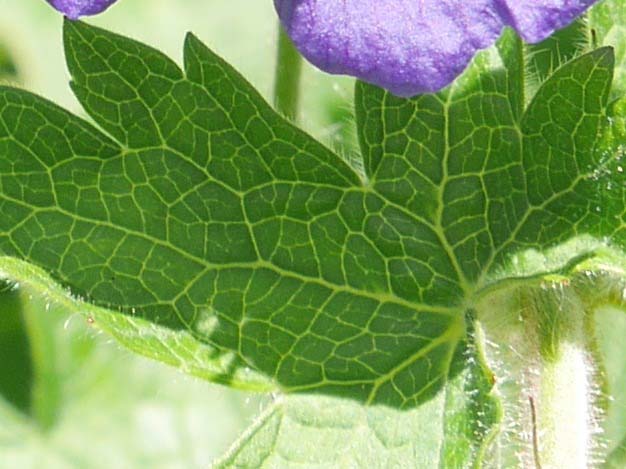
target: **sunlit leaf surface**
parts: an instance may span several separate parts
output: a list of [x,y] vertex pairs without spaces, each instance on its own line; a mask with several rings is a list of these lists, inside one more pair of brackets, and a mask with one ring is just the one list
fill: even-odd
[[[0,254],[0,270],[6,278],[51,286],[60,302],[64,294],[38,266],[75,294],[99,306],[91,312],[93,320],[132,349],[209,379],[241,387],[302,394],[281,398],[224,462],[247,467],[329,463],[316,446],[330,443],[347,464],[358,464],[376,439],[382,446],[376,460],[382,467],[406,456],[441,467],[464,467],[478,459],[498,413],[490,391],[493,382],[472,334],[473,307],[478,298],[509,280],[567,271],[610,241],[619,248],[626,244],[626,187],[613,144],[599,147],[613,72],[613,52],[606,47],[581,55],[552,74],[532,97],[525,97],[520,41],[507,33],[497,48],[482,53],[458,83],[441,93],[404,101],[369,85],[357,84],[356,114],[363,161],[352,165],[276,114],[243,78],[190,34],[184,46],[184,70],[155,49],[92,26],[65,23],[65,48],[75,94],[94,125],[37,96],[11,88],[0,88]],[[576,237],[578,247],[540,263],[514,263],[522,252],[547,250]],[[306,444],[282,451],[289,426]]]

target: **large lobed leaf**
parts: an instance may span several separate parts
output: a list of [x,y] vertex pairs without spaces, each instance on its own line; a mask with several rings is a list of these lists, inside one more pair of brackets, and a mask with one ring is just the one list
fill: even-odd
[[[364,170],[360,175],[335,154],[276,114],[241,76],[190,35],[185,44],[185,71],[152,48],[84,24],[65,24],[65,46],[75,94],[100,129],[32,94],[9,88],[0,88],[0,246],[2,275],[21,281],[34,276],[17,258],[44,268],[75,294],[108,309],[93,317],[134,350],[186,368],[181,352],[199,349],[188,369],[195,374],[237,386],[326,394],[339,397],[284,397],[225,463],[245,466],[325,463],[315,447],[356,437],[355,446],[335,446],[349,464],[358,462],[363,448],[378,440],[387,450],[376,460],[381,467],[409,454],[442,467],[461,467],[477,458],[498,412],[489,394],[491,382],[471,333],[472,305],[477,296],[511,277],[529,276],[567,268],[610,238],[619,247],[626,243],[625,187],[613,153],[595,148],[602,129],[613,69],[613,53],[606,47],[577,58],[552,74],[525,108],[520,42],[508,34],[496,49],[482,53],[461,80],[442,93],[404,101],[366,84],[357,84],[357,115]],[[529,249],[541,250],[587,234],[577,250],[540,265],[512,265],[513,256]],[[310,449],[277,451],[290,420],[327,432],[306,432]],[[417,446],[416,436],[428,424],[436,443]],[[398,433],[381,437],[376,426],[395,428]],[[615,182],[611,190],[598,190],[598,180]],[[37,283],[50,282],[37,271]],[[323,404],[329,412],[315,416]]]

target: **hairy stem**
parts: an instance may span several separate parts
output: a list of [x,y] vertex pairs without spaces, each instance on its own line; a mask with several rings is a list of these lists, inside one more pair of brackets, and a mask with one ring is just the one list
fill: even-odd
[[276,110],[292,121],[296,121],[298,116],[300,89],[300,82],[302,67],[302,58],[283,28],[279,23],[279,31],[277,57],[277,61],[275,73],[274,102]]
[[497,295],[484,302],[479,309],[479,320],[486,340],[485,351],[487,362],[496,375],[496,392],[501,400],[504,414],[500,435],[494,443],[494,465],[501,467],[517,467],[543,469],[561,468],[584,469],[593,466],[599,415],[597,409],[596,369],[593,354],[593,332],[586,307],[573,289],[564,284],[556,283],[533,287],[524,287]]
[[567,467],[584,469],[591,466],[596,417],[594,413],[593,367],[590,362],[591,356],[584,339],[584,312],[575,309],[569,313],[571,330],[560,341],[556,348],[554,357],[542,355],[535,392],[538,397],[538,427],[540,431],[539,452],[543,468]]

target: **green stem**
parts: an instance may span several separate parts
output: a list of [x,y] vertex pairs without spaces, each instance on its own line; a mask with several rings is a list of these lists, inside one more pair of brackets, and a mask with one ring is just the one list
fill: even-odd
[[526,467],[540,469],[564,467],[575,469],[592,466],[599,414],[597,410],[597,366],[593,361],[593,330],[586,305],[572,287],[558,283],[534,287],[530,286],[516,288],[493,295],[479,306],[479,322],[486,340],[485,357],[496,378],[496,392],[502,402],[504,418],[493,454],[497,454],[501,467]]
[[29,340],[33,374],[33,380],[31,390],[31,415],[43,430],[51,428],[56,420],[60,397],[59,383],[55,357],[53,330],[54,324],[49,315],[49,307],[45,298],[35,293],[26,286],[22,286],[19,290],[22,316]]
[[542,435],[539,448],[543,466],[547,468],[567,467],[584,469],[591,466],[594,434],[594,424],[597,417],[594,410],[594,380],[595,370],[589,363],[591,352],[588,339],[585,319],[587,315],[581,303],[572,301],[569,297],[562,312],[550,316],[561,325],[561,330],[556,333],[556,340],[549,353],[540,353],[536,391],[538,398],[538,426]]
[[25,414],[30,414],[31,408],[31,401],[30,394],[32,386],[33,372],[29,347],[29,340],[22,316],[22,306],[19,293],[16,289],[4,285],[0,281],[0,395]]
[[292,121],[296,121],[298,116],[299,99],[300,91],[300,82],[302,67],[302,57],[299,53],[286,33],[283,27],[279,23],[279,33],[278,42],[277,61],[275,73],[274,102],[276,110]]
[[56,420],[60,393],[56,366],[53,329],[55,323],[48,312],[47,299],[27,285],[16,288],[10,288],[0,282],[0,394],[19,409],[31,417],[43,431],[50,429]]

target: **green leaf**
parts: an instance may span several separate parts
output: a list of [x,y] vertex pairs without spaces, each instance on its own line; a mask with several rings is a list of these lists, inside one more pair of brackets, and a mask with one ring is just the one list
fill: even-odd
[[[430,226],[414,227],[412,217],[363,186],[358,177],[341,159],[276,115],[237,74],[220,72],[227,66],[190,36],[185,49],[187,80],[171,61],[144,46],[80,24],[66,24],[66,47],[75,92],[91,116],[122,143],[121,148],[86,124],[39,99],[10,89],[5,92],[7,120],[15,101],[30,105],[45,127],[49,164],[55,166],[53,178],[35,160],[29,177],[42,177],[49,192],[24,200],[28,211],[18,229],[11,220],[11,235],[0,238],[5,253],[33,252],[31,260],[58,274],[77,291],[102,304],[135,308],[136,314],[167,327],[184,330],[225,352],[236,351],[231,370],[251,367],[271,377],[285,390],[322,390],[405,406],[437,389],[463,333],[463,317],[448,296],[462,297],[449,259],[436,260],[442,273],[432,272],[424,260],[417,258],[428,283],[422,291],[396,294],[390,285],[381,249],[406,249],[392,239],[389,248],[375,246],[381,223],[410,235],[423,230],[427,239],[407,242],[411,257],[422,256],[441,242]],[[32,132],[33,119],[23,118],[10,122],[12,136]],[[422,384],[408,393],[396,390],[392,380],[411,380],[414,374]],[[43,245],[54,239],[63,246],[63,255],[56,255]],[[2,188],[9,204],[16,203],[9,184]],[[7,140],[12,158],[20,158],[13,138]],[[30,231],[38,226],[45,231],[38,235]]]
[[[255,391],[269,391],[274,389],[270,380],[247,368],[233,370],[233,364],[237,362],[234,353],[221,353],[217,349],[199,341],[191,333],[184,331],[174,331],[137,317],[133,314],[126,315],[89,304],[71,295],[40,268],[23,262],[15,258],[0,258],[0,279],[9,279],[29,288],[35,294],[46,298],[49,304],[56,304],[65,311],[80,313],[88,318],[89,322],[115,337],[117,341],[131,350],[179,369],[185,373],[205,379]],[[46,388],[44,394],[50,394],[50,389]]]
[[556,32],[548,38],[540,43],[527,45],[529,58],[528,68],[531,74],[531,81],[535,81],[539,84],[551,75],[557,69],[583,52],[587,52],[592,41],[586,19],[579,18],[568,26]]
[[489,395],[492,385],[491,378],[486,379],[476,352],[472,351],[465,355],[465,367],[447,383],[446,390],[417,408],[404,411],[384,406],[365,407],[349,400],[325,397],[282,396],[262,415],[257,424],[249,429],[216,466],[224,468],[353,467],[403,467],[410,461],[411,467],[464,467],[481,457],[483,439],[489,436],[490,430],[499,417],[499,407]]
[[622,0],[604,0],[595,4],[584,16],[578,19],[568,26],[556,32],[547,39],[540,43],[527,45],[528,63],[527,86],[532,89],[543,81],[558,68],[571,59],[594,48],[602,46],[611,46],[614,50],[615,58],[614,77],[611,93],[612,98],[620,98],[626,93],[626,6]]
[[[240,75],[191,35],[185,40],[184,71],[164,55],[144,45],[82,23],[65,22],[65,49],[75,95],[100,129],[38,97],[16,89],[0,88],[0,247],[2,276],[53,288],[56,301],[72,301],[33,263],[91,303],[92,319],[132,349],[210,379],[240,387],[327,396],[284,397],[225,463],[255,465],[264,453],[270,466],[285,457],[309,464],[325,464],[317,448],[323,441],[282,456],[271,448],[282,442],[281,423],[300,419],[308,426],[328,428],[334,451],[357,463],[360,449],[379,437],[374,430],[364,435],[351,419],[380,421],[397,433],[388,439],[415,455],[428,448],[428,461],[445,468],[474,464],[481,456],[499,412],[491,396],[492,380],[473,329],[473,304],[505,282],[569,270],[611,240],[619,248],[626,244],[625,189],[611,146],[598,151],[613,70],[613,52],[606,47],[574,59],[547,78],[525,109],[521,43],[509,33],[497,47],[479,55],[464,76],[443,93],[404,100],[362,83],[357,84],[356,114],[363,159],[361,172],[275,113]],[[541,262],[521,262],[532,252],[560,246],[574,238],[577,245]],[[425,425],[432,425],[437,444],[415,445]],[[328,404],[329,418],[294,417],[294,412],[310,412]],[[342,446],[355,433],[363,437],[349,450]],[[381,465],[395,460],[392,451],[379,453]],[[325,437],[310,431],[296,442]],[[612,190],[598,190],[606,182],[613,182]]]
[[591,39],[599,45],[609,45],[613,47],[615,51],[616,62],[614,83],[612,90],[612,96],[616,98],[623,96],[626,92],[626,4],[620,0],[606,0],[600,2],[589,11],[588,16],[587,27],[590,31]]

